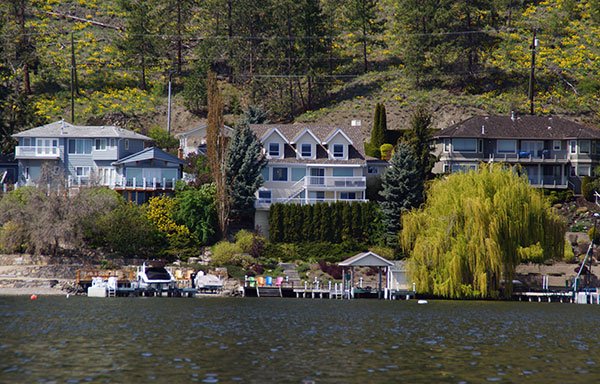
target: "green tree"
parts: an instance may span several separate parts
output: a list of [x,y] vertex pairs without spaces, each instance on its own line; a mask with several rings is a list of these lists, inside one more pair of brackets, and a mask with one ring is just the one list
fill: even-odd
[[216,239],[216,235],[218,232],[218,223],[215,204],[215,186],[212,184],[205,184],[196,189],[191,189],[182,191],[177,194],[178,208],[174,215],[175,220],[189,228],[198,239],[202,245],[208,245],[213,244]]
[[378,35],[384,30],[384,24],[378,19],[378,0],[349,0],[345,2],[343,10],[345,14],[347,29],[357,34],[356,42],[360,44],[363,63],[363,69],[366,74],[369,68],[369,49],[375,45],[382,44]]
[[157,126],[152,128],[148,132],[148,136],[153,139],[156,146],[167,151],[175,149],[179,146],[179,141],[174,137],[169,134],[166,130],[162,128]]
[[117,41],[117,46],[125,55],[128,62],[139,68],[140,89],[147,90],[147,72],[149,68],[157,63],[158,59],[162,57],[164,50],[162,42],[158,37],[161,32],[158,21],[161,8],[155,0],[119,0],[119,4],[121,8],[125,13],[125,32],[121,38]]
[[228,193],[231,199],[231,204],[232,214],[238,218],[245,218],[252,217],[254,212],[254,203],[256,199],[255,194],[264,181],[261,174],[267,162],[266,156],[264,155],[261,142],[247,124],[242,123],[237,126],[229,143],[225,165]]
[[412,149],[416,158],[417,167],[423,179],[429,179],[432,174],[431,172],[436,161],[435,156],[431,153],[432,131],[432,118],[430,112],[423,106],[418,106],[413,113],[410,120],[410,128],[404,140]]
[[402,247],[410,254],[409,273],[411,280],[416,282],[417,291],[453,298],[475,297],[480,298],[499,296],[502,280],[506,285],[503,295],[510,297],[515,269],[520,262],[538,262],[554,258],[561,259],[564,251],[565,224],[539,191],[531,187],[525,177],[519,177],[512,169],[497,165],[481,166],[479,171],[452,174],[446,178],[434,181],[429,190],[427,202],[423,208],[411,212],[403,216],[401,237]]
[[390,161],[390,165],[382,175],[382,190],[380,194],[383,198],[381,204],[387,231],[386,242],[390,245],[396,245],[398,233],[401,227],[401,216],[411,209],[419,206],[424,201],[424,181],[420,171],[417,167],[417,160],[411,147],[404,143],[399,143]]

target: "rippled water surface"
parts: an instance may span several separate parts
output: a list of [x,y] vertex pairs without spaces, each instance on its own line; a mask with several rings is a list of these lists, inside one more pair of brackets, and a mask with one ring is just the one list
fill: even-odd
[[563,383],[600,382],[600,306],[567,304],[530,303],[460,302],[431,301],[428,305],[418,305],[415,301],[397,302],[371,300],[251,299],[123,298],[97,299],[82,297],[42,297],[35,301],[21,297],[0,297],[0,383],[143,383],[147,382],[174,383],[202,382],[209,383],[253,382],[306,383],[431,383],[435,382],[464,383],[496,382]]

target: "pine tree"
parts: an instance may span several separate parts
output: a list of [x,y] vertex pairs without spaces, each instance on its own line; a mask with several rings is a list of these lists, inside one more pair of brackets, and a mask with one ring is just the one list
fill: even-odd
[[435,156],[431,154],[431,150],[430,147],[432,139],[432,132],[431,128],[432,118],[430,112],[422,105],[417,107],[411,117],[410,124],[410,129],[405,140],[408,145],[412,148],[416,157],[417,167],[419,170],[423,179],[429,179],[431,175],[431,172],[436,160]]
[[398,233],[400,229],[400,219],[403,214],[411,209],[419,206],[424,200],[424,181],[421,173],[417,166],[418,164],[414,153],[411,147],[401,141],[398,145],[390,161],[390,167],[382,174],[382,190],[379,194],[385,199],[381,204],[386,225],[386,242],[391,245],[396,245]]
[[238,218],[251,218],[254,211],[255,194],[264,181],[261,174],[268,161],[262,151],[262,145],[254,133],[246,123],[240,123],[235,130],[228,147],[225,165],[226,169],[226,181],[231,202],[231,211],[232,215]]
[[140,89],[147,90],[147,79],[146,75],[149,68],[158,62],[158,59],[164,52],[162,41],[157,38],[157,34],[161,33],[158,21],[160,16],[155,13],[161,8],[152,0],[119,0],[119,4],[126,14],[125,18],[126,26],[125,33],[121,39],[117,41],[117,45],[124,53],[127,60],[140,69]]
[[376,36],[383,31],[384,27],[383,23],[378,20],[377,10],[378,6],[378,0],[346,0],[344,9],[346,17],[348,29],[353,32],[358,36],[356,40],[360,44],[362,53],[363,63],[363,69],[365,73],[368,71],[369,64],[368,55],[369,48],[380,43],[380,39]]

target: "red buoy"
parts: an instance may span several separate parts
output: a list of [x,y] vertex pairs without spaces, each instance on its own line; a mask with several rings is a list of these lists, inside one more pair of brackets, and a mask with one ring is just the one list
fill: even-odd
[[30,296],[30,300],[37,300],[38,296],[37,298],[37,295],[33,294]]

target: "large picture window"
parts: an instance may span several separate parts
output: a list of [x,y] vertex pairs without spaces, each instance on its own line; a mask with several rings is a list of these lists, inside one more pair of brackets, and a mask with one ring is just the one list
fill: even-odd
[[589,154],[590,152],[590,140],[579,140],[579,153],[585,154]]
[[455,138],[456,139],[452,139],[452,150],[456,152],[477,152],[477,139]]
[[516,153],[516,151],[517,145],[516,140],[497,140],[497,153]]
[[69,147],[68,154],[91,154],[92,150],[92,139],[69,139]]

